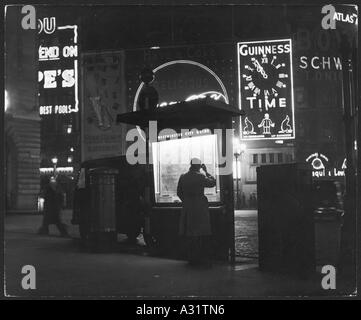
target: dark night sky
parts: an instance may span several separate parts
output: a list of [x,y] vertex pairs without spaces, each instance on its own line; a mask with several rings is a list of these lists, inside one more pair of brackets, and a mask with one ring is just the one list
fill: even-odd
[[305,24],[320,24],[321,6],[284,6],[279,5],[269,6],[260,5],[224,6],[217,6],[213,5],[205,6],[190,5],[186,6],[91,6],[56,7],[52,6],[46,7],[52,13],[56,12],[59,18],[73,22],[77,18],[81,27],[82,51],[94,50],[136,48],[158,45],[175,45],[218,42],[226,42],[236,40],[255,39],[259,37],[270,38],[284,37],[287,30],[287,25],[294,26]]

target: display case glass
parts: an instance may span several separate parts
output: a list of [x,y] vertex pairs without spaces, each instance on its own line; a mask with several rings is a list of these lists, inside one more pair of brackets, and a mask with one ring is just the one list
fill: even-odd
[[211,188],[205,188],[205,194],[210,202],[220,202],[220,192],[218,170],[217,136],[214,134],[205,135],[188,137],[177,139],[161,141],[152,144],[152,149],[155,199],[156,203],[179,203],[180,201],[177,195],[177,186],[180,176],[188,171],[190,166],[190,160],[194,157],[199,158],[207,167],[208,172],[215,177],[217,182],[215,187]]

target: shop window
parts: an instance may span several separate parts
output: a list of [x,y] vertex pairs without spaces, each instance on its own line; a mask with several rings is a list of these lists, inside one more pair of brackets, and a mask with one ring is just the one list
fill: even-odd
[[216,202],[220,201],[220,184],[218,172],[218,165],[217,138],[215,134],[210,135],[196,136],[197,137],[161,141],[152,143],[153,166],[155,193],[155,199],[157,203],[176,203],[180,201],[177,195],[177,185],[180,177],[183,173],[188,172],[190,160],[195,157],[199,158],[201,162],[206,164],[209,173],[216,178],[216,186],[214,187],[205,189],[205,194],[209,202]]
[[256,182],[257,179],[256,178],[257,173],[256,172],[256,168],[255,166],[251,166],[248,168],[247,175],[247,179],[246,177],[247,182]]
[[270,153],[269,156],[269,161],[270,163],[274,163],[274,153]]
[[266,154],[262,153],[264,154],[261,154],[261,163],[266,163]]
[[278,163],[283,163],[283,154],[282,153],[278,153]]
[[257,164],[258,162],[258,154],[254,154],[252,155],[253,157],[252,162],[253,164]]

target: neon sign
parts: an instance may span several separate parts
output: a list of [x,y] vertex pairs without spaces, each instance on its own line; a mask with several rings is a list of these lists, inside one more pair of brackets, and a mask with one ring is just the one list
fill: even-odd
[[294,100],[293,95],[292,47],[291,38],[281,40],[258,41],[248,42],[239,42],[237,45],[238,67],[239,101],[239,107],[246,112],[247,117],[241,120],[241,139],[246,140],[291,139],[295,138]]
[[[44,33],[41,37],[41,43],[38,49],[39,70],[38,72],[39,94],[39,112],[41,116],[45,116],[55,114],[70,114],[79,111],[78,86],[78,33],[76,25],[57,26],[55,17],[38,20],[39,28],[39,33]],[[61,39],[63,43],[59,45],[53,45],[55,36],[57,40]]]
[[[73,173],[74,169],[73,167],[56,167],[55,172],[64,173]],[[50,167],[46,167],[42,168],[39,168],[40,173],[47,174],[52,173],[54,172],[54,168]]]
[[[208,97],[217,101],[221,99],[224,101],[222,102],[226,102],[226,97],[222,94],[216,91],[209,91],[203,93],[190,95],[190,96],[185,99],[186,102],[191,101],[202,99],[204,99]],[[163,102],[157,105],[157,107],[162,107],[175,104],[181,102],[179,101],[173,101],[169,102]]]
[[[201,63],[190,60],[174,60],[165,63],[155,68],[153,71],[156,75],[156,72],[161,70],[169,66],[179,64],[184,64],[193,65],[199,67],[204,70],[208,73],[212,75],[212,76],[217,82],[221,88],[223,92],[224,93],[215,92],[213,93],[220,94],[224,98],[224,102],[228,104],[229,104],[229,100],[227,92],[225,87],[223,83],[216,73],[215,73],[209,68]],[[133,106],[133,111],[137,111],[137,105],[140,92],[143,87],[143,82],[138,88],[135,95]],[[164,104],[164,102],[158,105],[161,107],[163,106],[178,103],[173,101],[172,103],[168,103]],[[202,95],[210,93],[206,92]],[[199,94],[194,94],[197,96],[199,96]],[[192,95],[187,98],[188,99],[193,95]],[[214,96],[215,97],[218,95]]]
[[342,70],[342,65],[341,58],[339,57],[321,56],[323,57],[317,56],[309,57],[305,56],[301,56],[299,59],[300,62],[299,67],[302,69],[312,69],[319,70],[317,69],[326,70]]
[[219,100],[222,98],[225,103],[226,101],[226,97],[222,94],[218,92],[214,91],[208,91],[210,92],[206,92],[199,94],[192,95],[188,97],[185,101],[190,101],[194,100],[203,99],[207,97],[209,97],[215,100]]
[[321,160],[323,160],[327,162],[330,160],[324,155],[319,153],[313,153],[308,157],[306,158],[306,162],[310,162],[311,160],[311,164],[314,170],[324,170],[325,168],[324,162]]
[[312,168],[313,168],[312,175],[312,176],[316,178],[327,177],[341,177],[345,176],[345,174],[344,170],[346,167],[346,159],[344,159],[343,163],[340,170],[336,168],[326,169],[327,165],[329,161],[328,157],[323,154],[317,152],[310,155],[306,158],[306,162],[311,164]]
[[[196,92],[191,92],[195,89],[191,87],[191,91],[184,88],[180,90],[169,90],[171,98],[165,99],[169,102],[162,102],[158,104],[158,107],[162,107],[178,103],[180,100],[184,101],[188,99],[188,101],[197,99],[201,99],[205,97],[209,97],[216,100],[221,99],[227,104],[229,104],[229,100],[227,91],[222,81],[215,72],[203,64],[195,61],[181,59],[183,60],[174,60],[164,63],[153,69],[153,72],[156,76],[156,81],[161,71],[166,71],[171,69],[167,67],[182,67],[182,71],[187,67],[193,69],[188,69],[187,77],[192,77],[194,73],[201,72],[208,77],[208,79],[213,81],[216,86],[212,86],[211,88],[206,88],[201,85],[201,90],[205,92],[200,93]],[[137,108],[139,95],[144,85],[145,84],[141,83],[138,88],[135,94],[133,105],[133,111],[137,111]],[[187,80],[190,82],[194,81],[194,79],[180,79],[180,82],[186,82]],[[140,134],[144,141],[145,138],[139,129],[139,127],[137,127]],[[179,94],[177,98],[173,98],[175,93]],[[159,97],[162,97],[161,93]],[[182,75],[184,78],[184,73]],[[218,89],[220,91],[215,91]]]
[[46,17],[42,19],[38,19],[38,32],[39,34],[43,32],[47,34],[53,34],[56,29],[56,18],[54,17]]
[[345,158],[343,162],[341,167],[343,170],[347,169],[347,159]]
[[322,28],[326,30],[329,29],[336,29],[336,21],[357,25],[358,21],[357,6],[353,6],[351,5],[347,8],[354,8],[356,9],[356,13],[348,12],[349,13],[343,12],[338,12],[334,6],[329,4],[330,5],[327,5],[323,6],[321,12],[326,15],[322,18],[321,23]]

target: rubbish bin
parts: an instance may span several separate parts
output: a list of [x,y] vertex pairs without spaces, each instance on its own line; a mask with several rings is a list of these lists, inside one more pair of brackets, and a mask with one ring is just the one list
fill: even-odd
[[329,265],[337,266],[339,260],[341,239],[341,231],[343,223],[343,211],[335,208],[324,208],[315,210],[314,221],[315,219],[315,243],[316,263],[318,266]]
[[293,275],[305,278],[313,275],[316,269],[315,258],[314,229],[314,214],[311,200],[312,180],[312,175],[310,169],[303,164],[292,163],[288,164],[266,165],[257,168],[258,219],[259,264],[260,270]]
[[113,250],[117,241],[116,220],[116,189],[118,174],[118,170],[110,168],[97,168],[89,170],[90,200],[91,204],[90,215],[90,229],[89,240],[90,250],[96,252],[109,252]]

